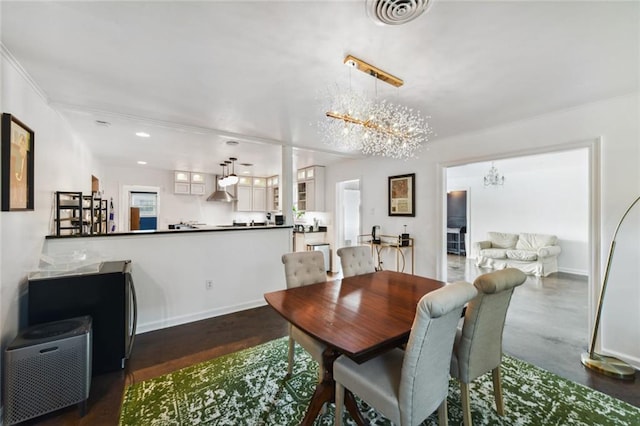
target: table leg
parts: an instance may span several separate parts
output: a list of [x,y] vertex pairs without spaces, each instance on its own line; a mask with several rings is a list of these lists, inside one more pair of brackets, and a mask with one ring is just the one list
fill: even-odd
[[[327,348],[323,353],[323,358],[324,372],[322,381],[317,385],[306,413],[301,425],[306,426],[311,426],[325,403],[335,402],[335,382],[333,378],[333,363],[341,353],[332,348]],[[345,406],[358,425],[366,425],[365,421],[358,409],[355,399],[352,393],[345,389]]]
[[301,425],[312,425],[317,416],[324,404],[334,402],[335,398],[335,382],[333,378],[333,363],[340,353],[332,348],[326,348],[323,354],[323,358],[324,372],[322,381],[318,383],[312,396],[311,401]]

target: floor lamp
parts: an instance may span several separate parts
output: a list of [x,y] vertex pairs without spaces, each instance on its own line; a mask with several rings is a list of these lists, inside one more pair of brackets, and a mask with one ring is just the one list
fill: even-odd
[[639,196],[627,209],[620,220],[615,230],[609,251],[604,278],[599,297],[598,306],[591,340],[589,352],[582,353],[581,358],[582,364],[588,368],[611,377],[626,380],[634,380],[635,376],[635,369],[630,365],[621,360],[614,357],[602,355],[595,352],[595,346],[600,322],[603,303],[606,291],[611,264],[615,248],[617,234],[624,220],[634,206],[640,201]]

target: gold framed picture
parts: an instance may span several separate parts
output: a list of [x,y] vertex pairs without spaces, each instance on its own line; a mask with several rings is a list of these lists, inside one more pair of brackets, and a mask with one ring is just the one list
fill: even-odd
[[2,161],[1,178],[1,211],[19,211],[34,210],[34,132],[11,114],[3,113],[2,117],[1,146]]
[[415,174],[404,174],[406,175],[390,176],[388,179],[388,197],[389,201],[388,206],[388,216],[415,216]]

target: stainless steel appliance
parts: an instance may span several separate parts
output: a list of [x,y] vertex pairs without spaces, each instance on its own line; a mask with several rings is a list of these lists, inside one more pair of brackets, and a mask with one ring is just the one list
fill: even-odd
[[30,276],[28,284],[28,324],[32,325],[87,315],[93,318],[93,357],[92,370],[94,375],[106,372],[124,369],[125,360],[129,358],[134,342],[137,319],[137,307],[136,296],[131,273],[131,260],[103,262],[97,272],[39,278]]
[[307,246],[307,250],[320,251],[323,253],[324,259],[325,271],[329,272],[331,270],[330,265],[330,243],[308,243]]

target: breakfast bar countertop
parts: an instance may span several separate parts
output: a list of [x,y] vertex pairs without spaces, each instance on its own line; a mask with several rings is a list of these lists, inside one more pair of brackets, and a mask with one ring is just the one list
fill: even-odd
[[118,232],[103,234],[91,234],[59,235],[47,235],[45,239],[58,239],[81,238],[110,237],[122,236],[153,235],[164,234],[214,232],[262,230],[277,229],[290,229],[294,227],[290,225],[277,225],[255,226],[235,226],[229,225],[227,226],[205,226],[188,229],[145,230]]

